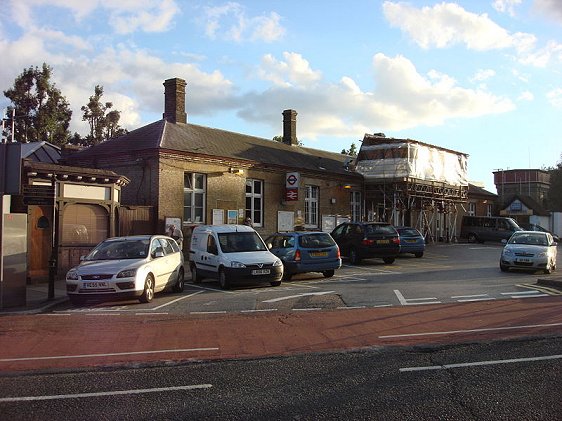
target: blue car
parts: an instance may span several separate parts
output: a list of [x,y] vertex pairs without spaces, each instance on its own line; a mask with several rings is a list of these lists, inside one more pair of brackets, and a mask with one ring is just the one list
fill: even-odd
[[341,260],[339,248],[329,233],[321,232],[298,231],[294,232],[277,233],[270,236],[265,240],[266,244],[272,253],[281,259],[284,267],[284,280],[289,280],[294,274],[312,272],[321,272],[325,278],[333,277],[336,269],[341,267]]
[[417,229],[410,227],[395,227],[399,234],[400,242],[400,254],[409,253],[414,254],[416,258],[421,258],[423,256],[425,248],[425,240],[423,236]]

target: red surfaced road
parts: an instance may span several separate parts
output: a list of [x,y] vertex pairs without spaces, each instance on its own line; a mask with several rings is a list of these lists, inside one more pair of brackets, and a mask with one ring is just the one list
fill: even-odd
[[436,344],[497,339],[539,335],[562,334],[562,297],[548,297],[537,299],[521,299],[471,303],[407,306],[387,308],[359,309],[283,313],[264,313],[185,316],[169,315],[106,315],[81,313],[10,316],[0,317],[0,372],[54,369],[65,369],[163,361],[211,360],[235,358],[252,358],[324,351],[338,351],[392,345]]

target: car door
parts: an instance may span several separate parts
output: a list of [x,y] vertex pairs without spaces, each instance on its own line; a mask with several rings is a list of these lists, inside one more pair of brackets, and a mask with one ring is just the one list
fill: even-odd
[[151,259],[151,269],[153,274],[155,278],[155,289],[160,290],[162,286],[166,281],[166,254],[164,248],[164,246],[158,238],[154,238],[152,241],[150,251]]
[[350,224],[345,223],[340,225],[334,229],[331,234],[334,239],[338,245],[340,249],[340,253],[345,256],[349,255],[350,244],[349,231]]
[[178,275],[180,260],[179,252],[175,251],[171,243],[166,238],[161,238],[160,241],[162,245],[165,254],[162,260],[162,274],[160,288],[165,288],[174,285]]

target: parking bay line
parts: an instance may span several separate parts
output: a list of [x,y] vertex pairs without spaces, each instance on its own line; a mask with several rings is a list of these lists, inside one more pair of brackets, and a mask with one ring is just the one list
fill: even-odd
[[560,359],[562,358],[562,354],[558,354],[560,355],[555,355],[538,357],[534,357],[511,359],[499,360],[481,361],[466,363],[447,364],[436,366],[430,366],[412,367],[400,368],[399,371],[403,372],[424,371],[435,370],[480,366],[515,363],[526,362],[531,362],[549,360]]
[[[439,304],[442,302],[440,301],[435,301],[436,299],[435,297],[427,298],[422,298],[406,299],[403,295],[399,290],[394,290],[394,292],[400,303],[400,304],[405,306],[410,305],[420,305],[435,304]],[[413,303],[407,301],[424,301],[425,299],[426,301],[427,302],[419,302]],[[432,301],[428,301],[426,300],[434,300]]]
[[47,400],[72,399],[105,396],[126,395],[152,393],[159,393],[164,392],[184,390],[207,389],[213,386],[210,384],[201,384],[197,385],[190,385],[143,389],[119,390],[115,391],[95,392],[70,394],[56,395],[10,397],[0,398],[0,403],[7,402],[38,401]]
[[136,355],[158,354],[165,353],[180,353],[204,351],[216,351],[220,349],[217,347],[212,347],[208,348],[177,349],[154,350],[150,351],[138,351],[115,353],[85,354],[52,356],[32,357],[6,358],[0,359],[0,362],[36,361],[43,360],[70,359],[88,358],[97,357],[125,356]]
[[264,301],[262,302],[267,303],[272,303],[281,301],[286,300],[308,296],[317,296],[335,293],[335,291],[327,291],[323,292],[306,293],[289,296],[281,297]]

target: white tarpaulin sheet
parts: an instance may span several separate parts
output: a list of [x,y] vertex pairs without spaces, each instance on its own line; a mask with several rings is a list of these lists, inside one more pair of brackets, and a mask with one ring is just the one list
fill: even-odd
[[356,168],[357,172],[361,173],[366,179],[388,179],[409,177],[427,181],[434,181],[456,186],[468,186],[467,171],[467,155],[416,143],[402,142],[404,143],[384,143],[372,145],[362,145],[358,157]]

